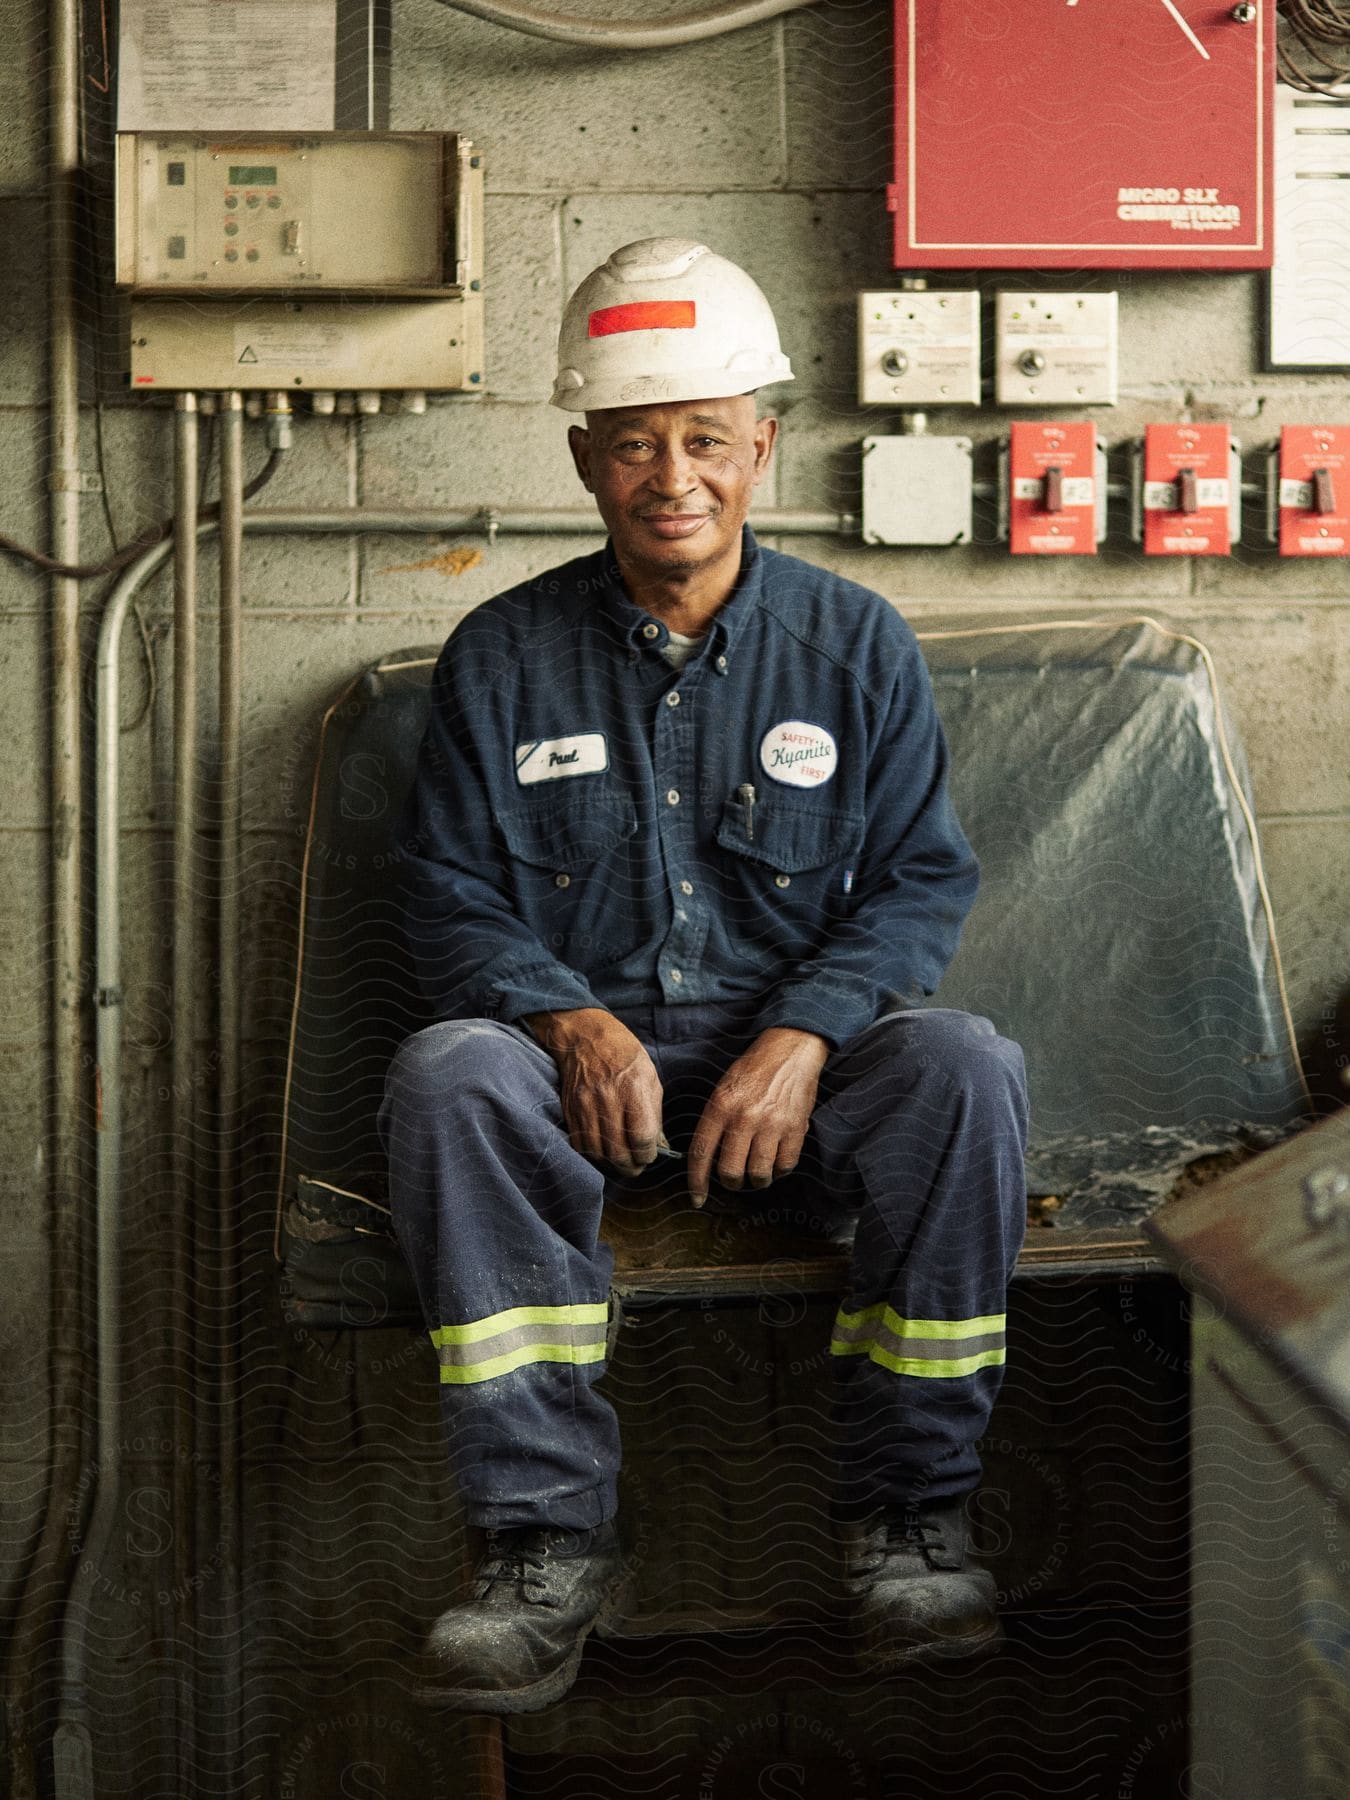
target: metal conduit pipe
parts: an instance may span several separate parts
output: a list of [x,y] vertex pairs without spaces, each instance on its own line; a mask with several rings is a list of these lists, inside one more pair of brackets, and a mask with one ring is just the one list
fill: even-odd
[[174,428],[173,641],[173,813],[170,906],[172,989],[171,1014],[171,1083],[166,1232],[170,1267],[167,1331],[171,1360],[171,1434],[178,1451],[171,1477],[174,1532],[174,1606],[177,1628],[172,1678],[176,1692],[175,1725],[184,1769],[193,1770],[194,1677],[193,1630],[197,1498],[192,1477],[195,1456],[198,1296],[193,1292],[204,1276],[194,1253],[197,1215],[197,1040],[206,1027],[196,991],[197,912],[200,905],[198,655],[199,408],[195,392],[176,396]]
[[[48,1650],[65,1587],[88,1421],[83,1417],[88,1375],[82,1280],[85,1095],[82,1062],[81,881],[83,821],[81,792],[79,590],[73,579],[53,578],[48,642],[50,693],[49,758],[50,834],[47,948],[52,1023],[43,1124],[48,1217],[50,1320],[48,1447],[44,1515],[11,1630],[6,1692],[14,1800],[32,1800],[37,1791],[36,1753],[50,1701]],[[76,0],[51,0],[49,19],[48,143],[49,171],[47,228],[50,457],[50,553],[61,562],[78,564],[80,547],[80,451],[75,273],[79,142],[79,9]]]
[[721,5],[676,17],[658,24],[626,25],[604,18],[560,15],[509,0],[442,0],[443,4],[493,24],[552,41],[606,50],[659,49],[707,40],[816,4],[819,0],[744,0],[739,4]]
[[217,941],[219,1062],[217,1200],[213,1257],[218,1328],[215,1335],[221,1615],[219,1620],[220,1678],[214,1684],[220,1710],[220,1792],[238,1775],[242,1735],[243,1660],[241,1539],[238,1239],[241,1071],[241,1047],[242,741],[242,579],[244,470],[242,394],[233,391],[222,396],[220,415],[220,518],[217,777],[218,879]]

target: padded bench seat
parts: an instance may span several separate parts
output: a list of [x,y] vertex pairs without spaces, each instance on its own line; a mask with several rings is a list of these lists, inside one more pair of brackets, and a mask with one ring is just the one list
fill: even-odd
[[[1245,766],[1201,646],[1150,619],[1015,623],[965,618],[919,630],[952,751],[954,802],[982,863],[982,888],[939,1000],[989,1016],[1025,1049],[1032,1104],[1028,1235],[1017,1276],[1126,1272],[1153,1265],[1140,1224],[1161,1201],[1210,1168],[1246,1158],[1298,1122],[1301,1089],[1273,964]],[[294,1027],[282,1106],[277,1232],[288,1314],[315,1327],[418,1323],[410,1278],[391,1239],[375,1120],[387,1061],[405,1035],[427,1022],[402,940],[397,816],[424,723],[434,649],[401,651],[358,673],[322,718],[306,844]],[[693,1213],[675,1188],[653,1185],[611,1195],[604,1230],[616,1253],[614,1289],[625,1307],[841,1290],[847,1249],[746,1223],[745,1206]]]

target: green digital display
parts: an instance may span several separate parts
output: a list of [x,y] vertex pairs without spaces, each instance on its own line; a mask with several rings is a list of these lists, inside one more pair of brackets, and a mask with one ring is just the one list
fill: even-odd
[[229,182],[232,186],[255,187],[275,185],[277,180],[277,166],[251,165],[232,165],[229,170]]

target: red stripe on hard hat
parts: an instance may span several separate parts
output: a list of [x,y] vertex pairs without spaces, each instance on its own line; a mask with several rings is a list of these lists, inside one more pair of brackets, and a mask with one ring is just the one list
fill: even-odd
[[691,300],[674,300],[625,303],[590,312],[588,335],[593,338],[646,329],[672,329],[695,328],[695,302]]

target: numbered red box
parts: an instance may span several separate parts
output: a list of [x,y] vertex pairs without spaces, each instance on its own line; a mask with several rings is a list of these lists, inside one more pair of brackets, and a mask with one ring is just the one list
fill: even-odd
[[1342,556],[1350,554],[1350,426],[1287,426],[1282,429],[1279,450],[1279,549],[1281,556]]
[[1225,424],[1159,424],[1146,427],[1143,478],[1143,543],[1147,555],[1227,555],[1232,545],[1233,445],[1231,429]]
[[1097,435],[1093,423],[1019,422],[1011,426],[1009,464],[1009,542],[1014,555],[1096,554],[1097,547]]

